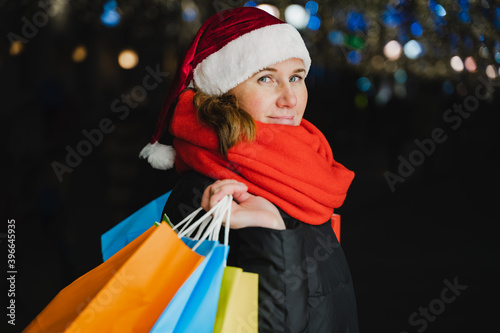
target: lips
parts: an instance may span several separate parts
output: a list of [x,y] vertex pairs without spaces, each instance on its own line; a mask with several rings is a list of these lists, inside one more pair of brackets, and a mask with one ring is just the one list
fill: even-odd
[[268,116],[269,120],[270,118],[270,123],[288,125],[294,125],[294,116]]

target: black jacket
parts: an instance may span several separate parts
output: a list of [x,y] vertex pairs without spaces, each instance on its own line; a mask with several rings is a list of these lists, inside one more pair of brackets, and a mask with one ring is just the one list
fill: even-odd
[[[275,230],[258,227],[251,227],[230,231],[230,249],[227,265],[242,267],[245,271],[259,273],[259,332],[278,333],[282,332],[293,333],[298,332],[321,333],[358,333],[357,313],[353,287],[349,269],[341,247],[331,227],[330,221],[315,226],[303,223],[289,216],[280,210],[286,225],[287,230]],[[183,175],[173,190],[163,210],[175,224],[199,207],[204,189],[215,181],[196,172],[188,172]]]

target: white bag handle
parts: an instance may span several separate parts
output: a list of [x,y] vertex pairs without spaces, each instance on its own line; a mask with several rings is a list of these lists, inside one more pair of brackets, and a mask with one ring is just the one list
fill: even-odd
[[[199,242],[191,249],[196,250],[201,243],[205,240],[217,240],[225,215],[226,217],[224,240],[224,245],[227,246],[229,235],[230,223],[231,207],[233,199],[232,195],[226,195],[221,201],[197,220],[193,222],[194,219],[198,213],[202,211],[201,207],[197,209],[172,228],[175,230],[183,226],[178,233],[178,238],[186,237],[190,237],[195,240],[199,240]],[[199,227],[198,232],[193,237],[192,233]]]

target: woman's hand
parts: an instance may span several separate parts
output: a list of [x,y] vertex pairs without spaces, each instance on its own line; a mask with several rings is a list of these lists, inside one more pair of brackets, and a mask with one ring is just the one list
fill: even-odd
[[281,230],[286,229],[284,222],[276,206],[267,200],[261,197],[255,196],[247,192],[249,188],[244,184],[232,179],[218,180],[206,188],[203,194],[201,206],[205,211],[209,211],[213,207],[226,195],[232,195],[236,202],[233,201],[231,211],[231,217],[230,228],[237,229],[247,227],[262,227]]

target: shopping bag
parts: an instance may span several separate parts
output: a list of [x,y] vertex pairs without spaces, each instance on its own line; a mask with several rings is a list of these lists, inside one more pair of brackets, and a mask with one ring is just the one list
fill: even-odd
[[[150,332],[172,332],[180,318],[190,297],[193,293],[196,286],[210,259],[217,244],[216,242],[205,241],[195,252],[205,255],[205,259],[197,268],[176,293]],[[184,242],[190,242],[189,240],[183,239]]]
[[151,226],[153,222],[158,221],[160,218],[166,202],[171,192],[171,190],[165,194],[153,200],[109,230],[101,236],[101,245],[104,262],[105,261],[133,240],[144,232]]
[[[212,212],[208,212],[195,223],[188,223],[189,228],[182,228],[179,232],[179,236],[189,236],[189,238],[183,237],[182,239],[197,252],[204,246],[213,249],[210,253],[207,253],[204,261],[179,290],[157,321],[151,332],[160,332],[165,333],[169,332],[180,333],[194,332],[201,333],[211,333],[214,325],[223,273],[229,249],[228,242],[230,219],[230,212],[232,197],[226,196],[213,210],[213,219],[210,221]],[[223,218],[226,216],[224,244],[217,242]],[[179,229],[190,217],[183,220],[173,228]],[[196,211],[190,216],[197,216]],[[201,247],[198,240],[202,240]]]
[[[199,277],[191,288],[185,288],[190,281],[188,280],[179,290],[158,320],[153,328],[150,332],[173,332],[177,333],[184,332],[211,333],[214,324],[223,272],[227,254],[223,246],[216,246],[207,263]],[[182,300],[179,302],[175,301]]]
[[237,332],[258,333],[258,274],[245,272],[241,268],[229,266],[225,268],[222,280],[218,306],[213,332],[216,333],[232,333]]
[[331,218],[331,222],[332,228],[336,236],[339,243],[340,243],[341,229],[341,216],[338,214],[336,214],[334,213]]
[[30,324],[24,331],[28,333],[41,332],[146,332],[151,329],[160,315],[177,291],[202,261],[203,257],[189,248],[167,224],[163,223],[153,226],[106,261],[64,288]]

